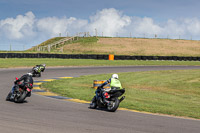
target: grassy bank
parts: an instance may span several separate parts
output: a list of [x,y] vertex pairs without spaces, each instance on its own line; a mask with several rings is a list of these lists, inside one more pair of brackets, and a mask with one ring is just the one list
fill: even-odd
[[[119,106],[122,107],[142,111],[180,116],[190,117],[200,119],[200,70],[171,70],[169,71],[163,71],[141,72],[123,73],[119,73],[119,77],[121,81],[124,88],[126,88],[126,94],[125,92],[126,99]],[[51,91],[60,94],[60,95],[90,101],[94,95],[95,90],[92,88],[93,84],[93,80],[104,80],[110,78],[111,74],[102,75],[83,76],[71,79],[63,79],[45,83],[41,85],[43,88],[47,88]]]
[[102,60],[84,59],[54,59],[44,58],[40,59],[36,58],[32,59],[28,58],[21,59],[17,58],[10,58],[4,59],[0,58],[0,68],[4,68],[19,67],[31,67],[37,64],[41,64],[45,63],[47,66],[115,66],[134,65],[187,65],[200,66],[200,62],[198,60],[197,62],[193,61],[143,61],[125,60],[116,60],[112,61],[106,60]]
[[[96,54],[96,53],[101,54],[105,54],[126,55],[137,55],[156,56],[200,56],[200,41],[190,40],[186,40],[164,39],[156,39],[134,38],[122,38],[114,37],[116,38],[97,37],[99,38],[93,37],[79,37],[79,40],[74,41],[65,43],[56,48],[52,48],[51,52],[55,52],[62,51],[67,54]],[[59,40],[63,38],[59,37],[57,38],[53,38],[46,41],[40,44],[39,46],[43,46],[48,45],[48,44]],[[31,51],[34,49],[30,49],[27,51]]]

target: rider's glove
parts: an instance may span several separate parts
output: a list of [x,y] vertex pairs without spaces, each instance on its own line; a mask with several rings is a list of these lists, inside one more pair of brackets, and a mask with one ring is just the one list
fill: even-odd
[[98,86],[97,90],[100,90],[101,88],[101,86]]

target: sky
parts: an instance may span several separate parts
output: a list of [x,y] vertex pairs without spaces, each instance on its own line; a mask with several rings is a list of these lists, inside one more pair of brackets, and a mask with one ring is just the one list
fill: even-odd
[[118,0],[55,0],[57,1],[49,0],[0,0],[0,50],[23,50],[39,44],[53,37],[64,36],[73,36],[80,32],[89,32],[91,36],[95,36],[95,28],[99,36],[120,37],[135,37],[156,38],[162,38],[196,40],[200,40],[200,1],[196,0]]

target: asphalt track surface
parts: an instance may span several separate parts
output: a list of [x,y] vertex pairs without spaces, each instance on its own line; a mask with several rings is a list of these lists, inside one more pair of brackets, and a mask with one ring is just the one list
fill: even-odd
[[[12,102],[4,101],[13,84],[13,82],[16,76],[20,76],[28,71],[32,68],[19,68],[17,69],[0,69],[0,133],[71,133],[102,133],[106,132],[111,133],[200,133],[200,120],[189,119],[172,117],[160,115],[156,115],[134,112],[128,111],[118,110],[114,113],[103,110],[89,109],[87,104],[77,103],[68,101],[64,101],[43,96],[34,94],[29,98],[27,98],[26,102],[22,104],[17,104]],[[190,69],[200,69],[200,66],[193,67],[183,66],[129,66],[127,67],[70,67],[48,68],[46,69],[41,78],[36,78],[33,80],[38,80],[50,78],[61,77],[65,76],[66,77],[70,76],[75,77],[83,75],[99,74],[104,73],[129,72],[140,71],[165,70]]]

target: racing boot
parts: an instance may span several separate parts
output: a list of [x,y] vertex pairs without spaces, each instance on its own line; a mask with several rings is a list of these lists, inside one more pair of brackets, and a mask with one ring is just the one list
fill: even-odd
[[14,100],[15,94],[12,94],[10,98],[11,101]]

